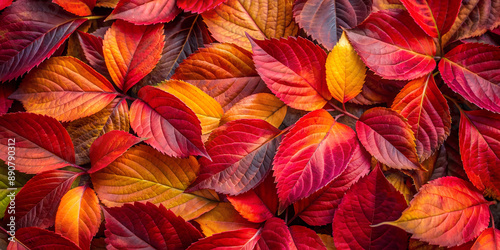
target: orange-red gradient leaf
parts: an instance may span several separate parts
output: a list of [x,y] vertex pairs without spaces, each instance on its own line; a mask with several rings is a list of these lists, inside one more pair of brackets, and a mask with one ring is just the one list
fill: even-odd
[[191,220],[212,209],[216,206],[218,197],[209,196],[209,192],[188,193],[184,191],[195,179],[199,170],[199,164],[193,156],[186,159],[173,158],[162,154],[151,147],[146,145],[138,145],[133,147],[105,168],[91,174],[92,183],[97,194],[102,203],[109,207],[121,206],[125,203],[132,203],[137,201],[142,203],[149,202],[156,204],[163,204],[166,208],[171,210],[177,215],[182,217],[186,220]]
[[252,44],[253,56],[257,71],[271,91],[286,104],[293,108],[309,111],[315,110],[323,107],[331,97],[326,82],[325,64],[327,56],[323,49],[310,41],[300,37],[298,38],[291,37],[287,39],[258,40],[250,38]]
[[212,160],[204,158],[199,160],[202,167],[197,186],[199,188],[208,188],[224,194],[237,195],[250,190],[262,182],[272,168],[272,163],[281,137],[277,137],[281,131],[264,121],[256,119],[245,119],[233,121],[229,123],[212,133],[212,138],[207,144],[207,150]]
[[237,230],[245,228],[258,228],[259,224],[254,223],[250,222],[246,219],[241,216],[230,203],[225,202],[221,202],[215,208],[196,219],[195,220],[199,225],[202,230],[203,234],[208,237],[215,234],[224,232]]
[[247,38],[246,34],[257,39],[274,38],[293,36],[297,35],[298,27],[294,21],[292,14],[293,0],[228,0],[212,10],[203,13],[202,16],[210,31],[214,38],[220,42],[234,43],[248,50],[253,49]]
[[67,238],[56,233],[52,231],[47,230],[36,227],[26,227],[20,229],[16,231],[15,236],[16,241],[9,243],[7,250],[26,250],[30,249],[35,250],[47,250],[51,249],[70,250],[82,250],[79,246]]
[[409,80],[423,76],[429,73],[435,68],[436,64],[434,57],[436,53],[436,46],[433,40],[417,25],[406,11],[402,10],[384,10],[372,14],[362,23],[355,28],[346,31],[349,40],[363,61],[372,71],[386,79]]
[[481,110],[469,111],[462,112],[460,120],[459,137],[460,153],[464,168],[470,181],[481,191],[488,195],[498,199],[500,195],[500,115]]
[[[27,173],[34,174],[75,164],[75,154],[73,144],[68,133],[60,123],[53,118],[45,116],[29,113],[10,113],[0,116],[0,158],[6,162],[10,162],[14,163],[17,170]],[[15,160],[9,160],[9,147],[15,147]]]
[[115,160],[124,153],[131,147],[136,144],[143,140],[127,132],[118,130],[114,130],[107,133],[96,139],[92,145],[90,149],[90,154],[91,168],[87,173],[93,173],[105,167]]
[[259,76],[252,60],[252,54],[246,50],[233,44],[212,44],[191,55],[180,64],[172,78],[186,81],[196,86],[219,102],[225,111],[232,107],[238,101],[251,94],[269,91]]
[[220,249],[254,249],[261,236],[260,234],[260,230],[248,228],[238,230],[225,232],[213,235],[209,237],[200,240],[192,244],[187,250],[197,250]]
[[186,11],[189,11],[195,13],[202,13],[209,10],[213,9],[227,0],[177,0],[177,6],[178,6]]
[[285,137],[280,145],[274,161],[274,175],[276,178],[279,200],[280,200],[280,211],[282,211],[289,205],[299,200],[307,197],[326,185],[343,173],[352,157],[355,150],[359,145],[356,139],[356,135],[354,131],[346,125],[336,122],[334,119],[327,111],[321,109],[309,113],[300,119]]
[[96,0],[53,0],[52,2],[56,3],[67,11],[79,16],[88,16],[92,14],[92,11],[96,3]]
[[186,157],[192,155],[196,155],[208,157],[208,155],[201,139],[202,129],[199,120],[194,112],[179,99],[173,95],[155,87],[147,86],[140,90],[138,94],[140,99],[133,102],[130,109],[130,119],[132,128],[141,138],[148,138],[145,142],[149,144],[161,152],[170,156],[179,157]]
[[156,87],[165,91],[177,97],[194,112],[200,121],[202,129],[202,134],[207,134],[219,126],[219,123],[224,113],[223,109],[216,100],[195,86],[183,81],[177,80],[168,80],[156,86]]
[[356,123],[356,131],[360,142],[367,150],[371,154],[382,163],[397,169],[418,169],[420,166],[416,150],[415,137],[411,128],[406,119],[394,111],[386,108],[378,107],[367,110]]
[[461,179],[454,177],[444,177],[432,181],[422,187],[412,200],[409,207],[405,210],[400,218],[395,221],[380,223],[399,227],[413,234],[412,238],[422,240],[431,244],[449,247],[460,245],[475,238],[488,226],[490,217],[489,206],[492,202],[485,200],[481,193],[469,183]]
[[126,204],[121,207],[109,208],[105,208],[104,212],[106,223],[105,240],[108,248],[117,249],[172,249],[176,250],[185,249],[194,242],[203,237],[201,233],[192,225],[180,217],[176,216],[172,211],[166,209],[163,205],[157,206],[149,202],[145,204],[137,202],[133,204]]
[[120,0],[111,14],[107,17],[106,21],[108,20],[121,19],[137,25],[145,25],[152,24],[169,22],[175,18],[181,11],[176,4],[176,0]]
[[63,121],[70,121],[91,115],[98,112],[108,105],[117,95],[111,83],[104,77],[89,66],[77,59],[72,57],[55,57],[48,60],[25,77],[18,90],[11,95],[11,98],[20,100],[28,112],[52,116],[58,120]]
[[79,186],[67,192],[62,198],[57,211],[55,223],[55,232],[60,234],[68,238],[77,244],[83,249],[90,249],[90,243],[95,234],[98,232],[101,221],[101,211],[98,198],[95,193],[91,188],[84,186]]
[[471,250],[500,250],[500,230],[493,228],[489,228],[485,230],[481,233],[481,234],[476,240],[474,244],[471,248]]
[[451,117],[449,108],[445,98],[441,93],[436,84],[433,76],[430,74],[424,77],[416,79],[408,83],[400,92],[396,97],[391,108],[407,119],[416,139],[416,148],[420,161],[423,161],[431,156],[444,142],[450,133],[451,125]]
[[126,92],[149,73],[151,72],[160,59],[162,50],[164,44],[163,25],[155,25],[149,26],[141,25],[137,26],[121,20],[117,20],[106,33],[103,44],[103,51],[106,65],[113,81],[120,89]]
[[450,30],[456,19],[461,5],[461,0],[448,0],[444,1],[440,0],[401,0],[401,2],[405,7],[418,25],[430,36],[436,38],[441,37]]

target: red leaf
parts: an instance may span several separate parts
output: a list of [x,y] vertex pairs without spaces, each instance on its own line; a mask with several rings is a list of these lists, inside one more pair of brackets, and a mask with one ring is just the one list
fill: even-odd
[[410,80],[423,76],[431,72],[435,68],[436,64],[433,57],[436,53],[436,46],[431,38],[417,25],[406,11],[400,10],[384,10],[372,14],[362,23],[355,28],[346,31],[348,37],[352,45],[367,66],[377,74],[387,79]]
[[85,57],[91,66],[98,72],[107,78],[111,80],[106,64],[104,60],[103,43],[103,39],[101,38],[85,32],[77,31],[79,41],[82,47]]
[[460,153],[464,168],[470,181],[481,191],[496,198],[500,198],[500,116],[499,114],[495,114],[482,110],[475,111],[464,111],[461,116],[459,133]]
[[77,246],[74,242],[54,232],[39,228],[35,227],[25,227],[20,229],[16,231],[15,236],[17,241],[9,243],[7,250],[23,250],[27,249],[36,250],[51,250],[55,249],[60,250],[80,250],[81,248]]
[[[57,210],[60,202],[65,193],[70,190],[72,184],[78,176],[75,172],[55,170],[52,170],[36,175],[26,183],[16,196],[16,211],[15,209],[16,225],[17,228],[28,227],[36,227],[47,228],[54,225]],[[4,221],[9,217],[7,212]]]
[[177,7],[175,0],[120,0],[111,14],[107,17],[106,21],[109,20],[120,19],[139,25],[143,25],[161,23],[169,22],[175,18],[182,10]]
[[272,162],[280,140],[277,136],[281,131],[265,121],[258,119],[241,119],[229,123],[217,130],[213,132],[211,139],[207,145],[207,150],[212,160],[204,159],[200,159],[201,171],[199,178],[206,178],[198,184],[198,188],[204,188],[213,189],[218,192],[227,194],[236,195],[243,193],[253,188],[262,182],[272,168]]
[[201,137],[201,127],[200,122],[195,113],[176,97],[171,94],[151,86],[146,86],[140,90],[138,94],[139,98],[131,106],[129,113],[131,126],[138,136],[145,138],[150,138],[144,141],[149,144],[161,152],[170,156],[183,157],[194,155],[209,157],[203,144]]
[[406,202],[402,194],[397,191],[387,180],[381,170],[377,167],[367,176],[362,178],[347,191],[335,215],[333,222],[333,234],[336,247],[342,249],[406,249],[407,241],[407,235],[405,231],[398,228],[388,226],[378,227],[372,227],[370,226],[389,220],[394,220],[400,217],[403,210],[407,207]]
[[392,105],[392,109],[408,119],[408,123],[411,127],[416,139],[416,148],[420,161],[423,161],[429,157],[437,150],[439,146],[443,144],[450,132],[451,126],[451,117],[449,108],[445,98],[441,93],[436,84],[433,75],[430,74],[426,76],[412,81],[406,85],[396,97]]
[[307,197],[339,176],[346,168],[348,163],[352,157],[355,150],[358,145],[354,131],[346,125],[336,122],[330,114],[326,111],[321,109],[312,112],[302,117],[284,138],[280,145],[274,161],[274,175],[276,178],[281,211],[294,202]]
[[295,1],[293,11],[296,22],[310,35],[325,47],[326,49],[331,50],[340,38],[342,33],[342,28],[353,28],[364,20],[369,14],[371,10],[372,0],[299,0]]
[[321,108],[332,98],[326,83],[326,77],[325,66],[327,55],[321,48],[310,41],[300,37],[298,38],[292,37],[285,39],[257,40],[249,37],[252,46],[253,56],[257,71],[272,92],[285,103],[291,107],[298,109],[309,111]]
[[20,76],[39,64],[44,60],[52,55],[59,47],[86,19],[80,19],[68,13],[55,4],[51,4],[49,0],[38,1],[20,0],[14,2],[9,8],[4,11],[0,17],[0,23],[2,24],[0,28],[0,52],[0,82],[11,80]]
[[448,0],[444,1],[440,0],[401,0],[401,1],[415,21],[428,35],[436,38],[440,37],[450,30],[456,19],[461,5],[461,0]]
[[382,163],[397,169],[418,169],[420,166],[416,150],[415,138],[410,126],[404,117],[392,110],[380,107],[376,107],[366,111],[356,123],[356,129],[359,140],[366,149]]
[[28,113],[11,113],[0,116],[0,158],[7,162],[9,157],[8,152],[8,147],[15,147],[15,164],[17,170],[23,172],[32,174],[63,167],[74,164],[75,160],[75,154],[73,144],[68,133],[60,123],[53,118],[45,116]]
[[142,139],[132,135],[128,132],[117,130],[113,130],[103,135],[95,140],[90,148],[90,154],[91,168],[87,173],[93,173],[107,166],[134,145],[142,141]]
[[209,237],[200,240],[192,244],[187,250],[197,250],[220,249],[254,249],[254,248],[261,236],[258,229],[249,229],[243,229],[215,234]]
[[76,15],[81,16],[88,16],[92,14],[92,10],[96,4],[96,0],[52,0],[53,3],[55,3],[63,8],[67,11]]
[[209,10],[213,9],[227,0],[177,0],[177,6],[178,6],[186,11],[190,11],[194,13],[202,13]]
[[476,240],[474,244],[471,248],[471,250],[500,250],[500,230],[493,228],[489,228],[484,231],[481,234]]
[[2,10],[7,7],[11,5],[12,4],[12,0],[1,0],[0,3],[0,10]]
[[308,224],[312,226],[321,226],[331,223],[334,217],[335,212],[342,200],[346,191],[362,177],[366,175],[370,172],[371,156],[364,148],[359,146],[355,150],[351,159],[347,167],[343,173],[328,185],[304,199],[300,200],[294,204],[295,213]]
[[281,218],[274,217],[266,221],[266,222],[261,229],[261,238],[258,242],[258,246],[262,249],[270,249],[289,250],[287,249],[294,250],[298,250],[294,243],[290,232],[286,224]]
[[297,225],[289,227],[289,230],[293,239],[294,243],[297,247],[297,249],[322,249],[326,250],[327,249],[324,244],[320,237],[316,234],[316,232],[308,228],[303,226],[298,226]]
[[7,113],[12,104],[14,100],[8,99],[8,98],[16,89],[15,85],[11,84],[3,83],[5,84],[0,85],[0,115]]
[[117,20],[106,33],[103,44],[103,51],[106,64],[112,79],[119,88],[126,92],[149,73],[151,72],[160,59],[162,50],[164,43],[163,26],[159,24],[150,26],[141,25],[137,26],[124,21]]
[[469,43],[460,45],[456,47],[445,55],[439,64],[439,70],[444,80],[451,89],[461,95],[466,99],[482,108],[498,113],[500,113],[500,48],[484,44]]
[[126,204],[121,207],[109,208],[104,208],[104,213],[106,221],[106,244],[114,249],[144,249],[148,248],[155,249],[185,249],[194,242],[202,237],[201,233],[192,225],[165,208],[163,205],[157,206],[149,202],[145,204],[137,202],[133,204]]

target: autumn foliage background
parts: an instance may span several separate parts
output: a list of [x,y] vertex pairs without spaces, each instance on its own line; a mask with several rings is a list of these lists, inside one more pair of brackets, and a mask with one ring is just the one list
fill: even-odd
[[[1,249],[230,249],[500,249],[500,232],[494,225],[499,222],[500,176],[500,15],[500,0],[112,0],[0,0],[0,183]],[[9,212],[11,190],[15,189],[15,214]],[[8,235],[11,216],[15,216],[15,235]]]

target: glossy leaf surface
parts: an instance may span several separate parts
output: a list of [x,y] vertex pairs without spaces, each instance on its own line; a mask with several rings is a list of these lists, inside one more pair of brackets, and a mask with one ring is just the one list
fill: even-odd
[[40,250],[59,249],[64,250],[77,250],[82,249],[71,240],[51,231],[35,227],[25,227],[20,229],[16,231],[16,242],[11,242],[6,250],[23,250],[27,249]]
[[120,19],[139,25],[144,25],[169,22],[174,19],[181,11],[177,6],[175,0],[120,0],[114,9],[112,13],[108,16],[106,20]]

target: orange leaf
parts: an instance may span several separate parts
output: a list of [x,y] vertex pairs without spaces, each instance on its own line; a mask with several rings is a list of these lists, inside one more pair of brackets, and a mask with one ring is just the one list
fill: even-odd
[[160,59],[162,50],[164,44],[163,25],[160,24],[148,26],[142,25],[137,26],[121,20],[117,20],[106,33],[103,44],[103,51],[106,64],[112,79],[119,88],[125,92],[151,72]]
[[61,121],[70,121],[91,115],[101,110],[109,104],[117,95],[113,87],[109,81],[89,66],[77,59],[72,57],[53,57],[46,61],[41,65],[25,77],[18,90],[11,95],[10,97],[21,101],[28,112],[47,115],[51,116]]
[[460,245],[475,238],[488,226],[490,217],[488,205],[495,203],[485,200],[481,193],[469,183],[461,179],[454,177],[443,177],[430,182],[422,187],[410,203],[410,207],[405,210],[400,218],[396,221],[379,223],[379,225],[385,224],[399,227],[413,234],[412,238],[422,240],[437,245],[449,247]]
[[326,63],[326,77],[328,88],[333,98],[334,98],[342,103],[349,101],[361,92],[363,86],[366,73],[366,67],[352,46],[347,39],[344,31],[338,42],[333,49],[328,55]]
[[53,2],[64,8],[67,11],[80,16],[88,16],[92,14],[92,10],[96,4],[96,0],[55,0],[51,1]]
[[231,121],[241,119],[260,119],[264,120],[268,122],[275,127],[279,128],[284,119],[287,112],[287,106],[280,100],[275,96],[271,94],[267,93],[259,93],[248,96],[237,103],[227,111],[224,115],[221,120],[221,125]]
[[481,234],[476,240],[474,244],[471,249],[472,250],[500,250],[500,230],[493,228],[489,228],[484,231]]
[[132,203],[136,201],[144,203],[149,201],[154,204],[162,204],[177,215],[182,217],[186,220],[190,220],[198,217],[216,206],[218,197],[211,192],[206,191],[194,193],[187,193],[183,191],[195,180],[199,169],[198,161],[192,156],[186,159],[174,158],[164,155],[147,145],[138,145],[133,147],[105,168],[90,175],[96,192],[102,202],[109,207],[121,206],[125,203]]
[[93,237],[97,232],[101,223],[101,214],[99,201],[95,193],[91,188],[84,186],[79,186],[69,191],[62,197],[61,202],[57,211],[55,223],[55,232],[60,234],[70,239],[77,244],[83,249],[90,249],[90,243]]
[[265,38],[277,38],[297,35],[298,25],[294,22],[292,12],[293,0],[280,0],[276,1],[266,0],[230,0],[209,11],[205,12],[201,15],[215,39],[221,42],[225,42],[237,44],[251,51],[251,46],[245,34],[247,34],[257,39],[261,40]]
[[195,220],[195,221],[199,223],[204,235],[208,237],[214,234],[241,229],[248,228],[258,228],[259,224],[254,223],[250,222],[241,216],[234,208],[230,203],[220,203],[212,210],[204,214]]

